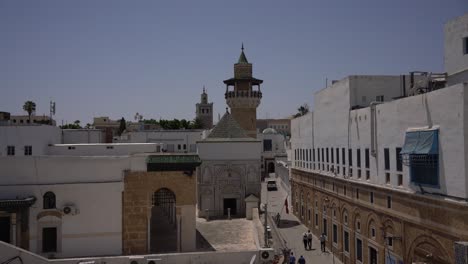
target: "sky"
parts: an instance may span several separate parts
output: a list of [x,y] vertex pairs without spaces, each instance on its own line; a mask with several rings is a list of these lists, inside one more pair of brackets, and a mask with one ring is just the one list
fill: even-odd
[[138,111],[146,119],[194,119],[195,105],[199,101],[203,86],[207,89],[210,101],[214,102],[215,120],[225,112],[224,85],[222,81],[233,77],[233,65],[238,59],[242,42],[249,62],[253,64],[254,77],[265,80],[262,86],[263,98],[257,112],[257,118],[283,118],[295,113],[301,104],[307,103],[313,108],[313,92],[324,88],[326,80],[341,79],[349,75],[399,75],[415,70],[443,72],[443,31],[445,22],[468,12],[468,0],[324,0],[294,1],[259,0],[235,1],[206,0],[186,1],[144,1],[90,0],[70,1],[0,0],[0,110],[16,114],[26,114],[21,108],[25,101],[32,100],[37,104],[37,114],[49,114],[49,100],[56,101],[56,119],[58,124],[81,120],[82,124],[91,123],[94,116],[104,116],[132,120]]

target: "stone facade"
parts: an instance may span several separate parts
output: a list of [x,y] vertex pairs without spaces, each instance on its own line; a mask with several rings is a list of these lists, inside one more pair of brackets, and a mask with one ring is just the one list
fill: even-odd
[[[335,253],[336,257],[340,259],[345,263],[372,263],[370,254],[372,248],[376,254],[377,263],[387,263],[386,258],[390,258],[398,263],[424,262],[429,263],[454,263],[454,241],[468,241],[468,204],[441,198],[437,198],[397,190],[381,186],[364,184],[338,178],[333,178],[316,173],[291,169],[292,203],[295,215],[318,236],[327,230],[327,247]],[[362,261],[358,261],[357,240],[362,240]],[[345,232],[349,238],[349,247],[345,248]],[[337,232],[335,241],[334,231],[335,227]]]
[[244,160],[246,161],[204,161],[200,167],[199,188],[199,216],[220,217],[225,216],[225,209],[224,199],[235,199],[236,203],[234,216],[239,217],[246,217],[244,199],[251,194],[260,197],[259,167],[260,167],[259,161]]
[[129,171],[125,173],[124,180],[123,205],[123,254],[145,254],[149,253],[149,227],[150,225],[153,194],[157,191],[163,188],[167,188],[175,194],[176,208],[176,214],[178,222],[182,221],[183,225],[178,227],[183,235],[182,240],[177,242],[180,246],[178,251],[191,251],[195,250],[195,217],[196,195],[196,178],[195,174],[191,176],[186,174],[182,171],[171,171],[131,172]]

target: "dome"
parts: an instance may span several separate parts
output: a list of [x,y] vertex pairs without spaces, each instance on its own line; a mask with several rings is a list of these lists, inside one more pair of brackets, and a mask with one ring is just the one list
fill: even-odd
[[271,128],[267,128],[263,130],[262,134],[278,134],[278,133],[275,129]]

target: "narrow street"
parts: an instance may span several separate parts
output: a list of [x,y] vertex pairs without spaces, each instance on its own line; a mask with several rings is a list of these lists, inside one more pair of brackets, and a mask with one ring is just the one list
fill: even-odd
[[[276,180],[278,189],[277,191],[267,191],[266,182],[262,182],[262,187],[261,202],[264,203],[267,201],[269,214],[274,215],[280,212],[281,224],[277,229],[280,235],[285,242],[285,246],[291,249],[296,257],[296,261],[302,255],[306,259],[306,263],[321,263],[319,264],[332,263],[341,264],[341,261],[337,257],[333,258],[333,255],[329,252],[322,253],[320,249],[320,243],[318,238],[314,236],[312,244],[312,250],[305,250],[302,239],[303,234],[308,230],[292,213],[292,209],[290,197],[290,190],[285,189],[286,185],[282,183],[280,178],[276,178],[274,173],[270,175],[270,180]],[[284,205],[286,197],[288,198],[289,214],[287,214]],[[280,243],[275,243],[274,248],[278,250],[281,246]],[[273,237],[275,241],[279,241],[280,238]]]

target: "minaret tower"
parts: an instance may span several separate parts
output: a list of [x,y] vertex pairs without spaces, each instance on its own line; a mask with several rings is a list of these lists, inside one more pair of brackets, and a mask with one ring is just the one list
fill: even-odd
[[[244,48],[242,43],[241,53],[238,62],[234,66],[234,78],[229,79],[224,81],[226,88],[225,96],[227,105],[231,108],[231,113],[233,117],[246,132],[249,137],[256,138],[256,110],[260,103],[262,96],[260,86],[263,82],[263,80],[253,78],[252,73],[252,64],[249,63],[244,53]],[[256,91],[252,88],[256,86]],[[234,90],[229,90],[231,86]]]
[[201,102],[196,104],[196,118],[200,119],[203,124],[203,128],[206,129],[211,129],[213,126],[213,103],[208,103],[208,96],[205,90],[205,87],[203,87],[203,92],[201,95]]

